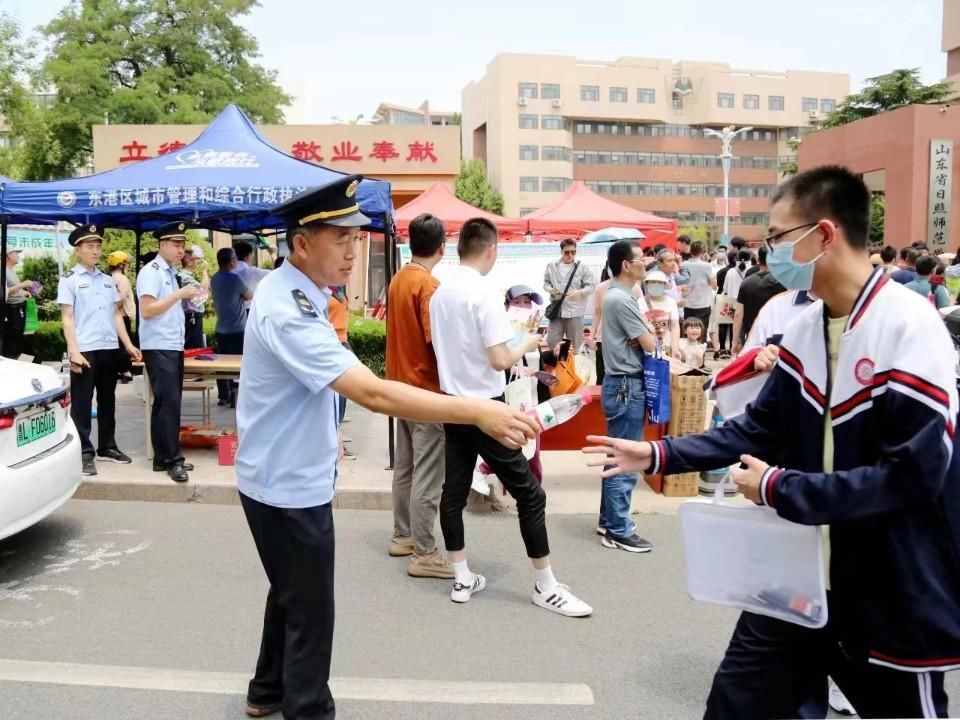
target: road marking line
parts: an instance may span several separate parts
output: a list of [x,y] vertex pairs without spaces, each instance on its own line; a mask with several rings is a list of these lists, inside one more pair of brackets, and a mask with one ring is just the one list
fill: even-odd
[[[468,704],[535,705],[594,705],[592,689],[587,684],[571,683],[545,683],[495,682],[343,677],[330,679],[334,696],[339,700]],[[250,678],[249,674],[156,668],[0,659],[0,681],[28,682],[97,687],[245,695]]]

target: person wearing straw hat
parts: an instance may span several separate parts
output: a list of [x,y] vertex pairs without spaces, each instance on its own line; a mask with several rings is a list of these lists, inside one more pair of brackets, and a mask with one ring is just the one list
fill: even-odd
[[[133,290],[126,274],[130,264],[130,256],[122,251],[114,251],[108,255],[107,262],[108,270],[120,296],[122,319],[128,335],[135,344],[136,342],[132,328],[132,323],[136,313],[136,307]],[[125,357],[121,362],[119,371],[121,383],[129,383],[132,379],[132,367],[129,357]]]

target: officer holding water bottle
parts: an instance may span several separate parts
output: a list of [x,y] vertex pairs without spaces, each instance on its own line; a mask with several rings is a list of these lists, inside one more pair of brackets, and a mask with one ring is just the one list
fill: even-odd
[[518,449],[536,434],[536,423],[518,411],[488,400],[453,398],[398,382],[379,379],[341,344],[328,318],[329,287],[345,285],[360,255],[360,229],[372,221],[359,210],[360,176],[344,176],[329,184],[306,191],[274,209],[286,222],[289,259],[260,283],[247,320],[237,413],[239,441],[235,467],[241,503],[270,587],[266,600],[259,659],[247,693],[247,714],[256,718],[282,712],[285,718],[334,719],[336,708],[329,684],[334,628],[334,520],[332,505],[338,472],[338,395],[369,409],[419,423],[463,422],[494,438],[493,442]]

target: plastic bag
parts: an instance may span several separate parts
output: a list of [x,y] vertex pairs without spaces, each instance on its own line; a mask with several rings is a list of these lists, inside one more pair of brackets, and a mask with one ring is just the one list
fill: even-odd
[[25,325],[24,334],[27,335],[34,334],[39,327],[39,323],[36,302],[34,298],[28,298],[25,302]]
[[659,357],[659,349],[657,355],[644,354],[643,359],[644,389],[644,400],[649,422],[653,424],[669,423],[671,412],[671,397],[670,393],[671,381],[669,360]]
[[578,352],[576,358],[576,373],[583,385],[597,385],[596,360],[595,350],[584,343]]
[[[537,406],[537,378],[530,376],[520,376],[513,380],[506,386],[504,396],[508,405],[524,412],[529,411]],[[522,453],[529,460],[536,453],[536,439],[531,439],[522,448]],[[516,373],[516,367],[513,372]]]
[[717,484],[713,499],[695,499],[684,502],[678,512],[684,542],[688,593],[695,600],[734,607],[811,628],[825,627],[828,618],[822,528],[785,521],[770,507],[724,503],[723,498],[725,483]]

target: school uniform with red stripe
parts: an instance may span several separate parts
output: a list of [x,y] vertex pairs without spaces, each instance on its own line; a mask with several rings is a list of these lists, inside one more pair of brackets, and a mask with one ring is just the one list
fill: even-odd
[[[891,281],[878,269],[863,287],[843,333],[833,379],[828,374],[826,309],[821,300],[813,303],[786,329],[777,366],[755,400],[742,415],[704,434],[655,442],[653,472],[675,473],[730,465],[746,452],[772,465],[761,479],[761,500],[791,522],[831,526],[831,617],[843,635],[844,647],[878,665],[917,672],[960,668],[960,460],[955,429],[959,409],[953,345],[940,316],[922,297]],[[824,416],[831,422],[834,442],[834,472],[823,473]]]

